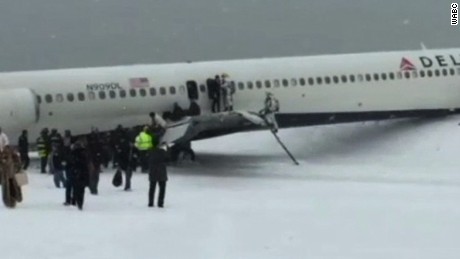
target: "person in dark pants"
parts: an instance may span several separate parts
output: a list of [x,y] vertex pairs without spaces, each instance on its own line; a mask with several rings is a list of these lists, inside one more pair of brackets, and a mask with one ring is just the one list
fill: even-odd
[[221,108],[221,83],[222,85],[221,79],[219,75],[216,75],[214,79],[215,81],[214,92],[215,90],[212,107],[214,112],[220,112]]
[[74,161],[72,151],[71,149],[66,155],[65,158],[65,176],[66,180],[65,189],[65,201],[64,205],[67,206],[71,205],[75,206],[76,202],[74,196],[74,172],[73,174]]
[[166,164],[168,159],[167,147],[165,143],[162,143],[160,146],[150,151],[149,162],[149,179],[150,183],[148,201],[148,207],[154,207],[154,199],[156,186],[158,183],[159,189],[159,194],[157,206],[162,208],[164,205],[164,201],[166,189],[166,183],[168,179],[167,172]]
[[124,190],[127,191],[131,190],[131,181],[134,164],[133,166],[133,148],[131,144],[130,143],[128,138],[121,138],[118,147],[116,151],[119,158],[119,160],[118,169],[124,172],[125,176],[125,186]]
[[29,151],[28,134],[27,130],[23,130],[21,136],[19,137],[18,144],[18,149],[20,156],[22,164],[22,168],[25,170],[27,170],[28,166],[29,166],[30,160],[28,153]]
[[73,196],[69,197],[67,195],[68,191],[66,189],[66,201],[65,205],[69,205],[72,203],[72,197],[76,204],[81,211],[84,203],[85,188],[89,183],[89,161],[87,155],[87,151],[83,140],[78,140],[75,144],[71,154],[71,172],[68,176],[68,181],[67,185],[73,189]]
[[44,131],[43,130],[39,138],[37,138],[36,143],[37,150],[41,161],[41,173],[44,174],[46,173],[46,169],[49,151],[48,153],[47,145],[47,141],[46,143],[47,138],[45,135]]
[[114,169],[118,167],[118,159],[119,161],[118,153],[116,152],[119,148],[120,143],[120,139],[125,137],[126,139],[127,135],[127,132],[123,129],[122,125],[118,125],[115,130],[111,131],[110,134],[110,142],[111,148],[113,152],[112,164]]
[[94,166],[96,171],[100,172],[101,170],[102,158],[103,154],[103,150],[102,148],[103,144],[101,140],[101,137],[97,129],[95,128],[88,137],[88,148],[91,156],[91,160]]
[[64,175],[65,164],[65,160],[62,149],[61,147],[60,149],[58,144],[56,144],[52,146],[52,151],[50,155],[49,154],[49,159],[48,163],[49,165],[50,173],[54,175],[54,181],[56,188],[61,188],[61,182],[64,188],[66,184],[66,181]]

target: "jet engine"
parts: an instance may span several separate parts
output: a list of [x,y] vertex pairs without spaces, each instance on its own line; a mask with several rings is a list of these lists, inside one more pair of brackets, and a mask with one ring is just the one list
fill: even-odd
[[30,89],[22,88],[14,89],[0,90],[0,127],[5,131],[18,131],[23,129],[27,129],[31,125],[37,122],[39,118],[39,107],[36,96]]

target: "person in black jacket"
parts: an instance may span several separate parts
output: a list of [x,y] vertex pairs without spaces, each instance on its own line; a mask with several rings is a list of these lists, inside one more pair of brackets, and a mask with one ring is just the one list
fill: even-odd
[[51,133],[49,136],[50,145],[51,149],[49,149],[51,152],[52,146],[56,146],[60,149],[61,149],[63,145],[63,141],[62,137],[58,131],[56,130],[58,129],[53,129],[52,128]]
[[71,152],[70,165],[69,172],[70,172],[67,176],[67,180],[66,201],[64,205],[69,205],[75,202],[79,209],[82,210],[84,202],[85,187],[89,185],[89,161],[87,155],[87,150],[83,139],[79,139],[75,144]]
[[28,134],[27,130],[23,130],[21,136],[19,137],[18,144],[18,149],[22,163],[23,169],[26,170],[27,170],[28,167],[30,162],[30,159],[28,154],[29,150]]
[[121,137],[119,140],[119,145],[117,145],[117,149],[114,151],[117,153],[118,161],[118,169],[124,172],[125,174],[125,186],[124,190],[127,191],[131,190],[131,179],[134,166],[133,163],[133,148],[129,141],[129,139],[125,136],[126,137]]
[[166,164],[168,159],[167,147],[165,143],[162,143],[160,146],[150,151],[149,162],[149,179],[150,183],[148,201],[148,207],[154,207],[154,200],[156,185],[158,184],[160,189],[159,194],[157,206],[162,208],[164,205],[164,201],[166,189],[166,183],[168,179],[167,172]]

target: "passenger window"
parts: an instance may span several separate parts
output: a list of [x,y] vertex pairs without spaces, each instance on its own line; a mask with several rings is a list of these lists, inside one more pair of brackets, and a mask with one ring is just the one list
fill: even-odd
[[95,93],[93,92],[88,92],[88,99],[91,100],[95,100]]
[[443,71],[442,72],[443,76],[448,76],[448,72],[446,68],[445,68],[441,70]]
[[274,87],[278,88],[279,86],[280,88],[280,81],[277,79],[275,79],[274,82]]
[[427,75],[428,77],[432,77],[433,76],[433,72],[431,70],[427,70]]
[[249,81],[248,80],[247,85],[248,89],[253,89],[254,87],[254,86],[253,82]]
[[349,76],[350,82],[354,83],[356,78],[355,77],[354,75],[351,75]]
[[68,93],[67,95],[67,99],[69,102],[73,102],[74,101],[74,97],[73,93]]
[[150,95],[150,96],[154,96],[158,93],[156,93],[156,88],[151,88],[149,89]]
[[53,100],[52,95],[48,94],[46,95],[45,96],[45,100],[47,103],[51,103]]
[[295,79],[291,79],[291,85],[295,87],[296,85],[297,87],[297,80]]
[[56,102],[61,103],[62,103],[64,99],[62,94],[57,94],[56,97]]
[[242,82],[238,82],[238,86],[239,90],[244,90],[244,83]]
[[287,79],[283,79],[282,82],[284,87],[288,87],[289,83]]
[[[185,86],[183,85],[182,84],[179,88],[179,93],[181,94],[185,94],[186,90],[185,92]],[[155,92],[156,94],[156,91]]]
[[126,90],[120,90],[119,93],[120,98],[125,98],[126,96]]
[[326,84],[330,84],[331,82],[331,78],[327,76],[324,78],[324,80]]
[[160,87],[160,95],[166,95],[166,91],[165,87]]
[[308,78],[308,81],[309,85],[314,85],[314,79],[312,78]]
[[371,75],[370,74],[366,74],[365,77],[366,77],[366,81],[371,81]]
[[449,70],[451,76],[454,76],[455,74],[455,69],[451,68]]
[[341,76],[341,80],[343,83],[347,83],[347,76],[343,75]]
[[339,77],[337,76],[333,76],[333,82],[336,84],[340,83],[339,82]]
[[378,73],[374,73],[373,77],[375,81],[379,81],[379,74]]
[[420,72],[420,77],[423,77],[421,78],[425,77],[425,72],[426,71],[422,70]]
[[407,79],[411,78],[410,77],[410,72],[406,71],[405,73],[404,71],[404,77]]
[[[169,89],[169,91],[171,95],[175,95],[176,93],[176,88],[173,86],[172,85]],[[200,85],[200,89],[203,88],[201,86],[203,86],[205,89],[205,86],[203,85]]]
[[299,82],[301,86],[305,86],[306,82],[304,78],[300,78],[299,81]]
[[42,99],[40,95],[35,96],[37,97],[37,101],[40,105],[42,103]]
[[129,92],[131,97],[136,97],[137,95],[137,93],[135,89],[130,89],[130,91]]
[[102,100],[106,98],[106,93],[104,91],[100,91],[99,94],[99,98]]
[[266,88],[270,88],[271,87],[271,83],[270,80],[266,80],[265,82],[265,86]]
[[381,73],[381,78],[382,80],[386,80],[387,78],[387,77],[386,73]]
[[77,97],[78,95],[78,100],[80,101],[84,101],[85,100],[85,96],[84,93],[80,92],[81,93],[78,93]]
[[440,72],[437,68],[434,72],[435,76],[438,77],[440,76]]
[[362,74],[359,74],[357,77],[358,81],[360,82],[364,81],[364,78]]
[[262,88],[262,82],[260,81],[256,81],[256,86],[258,89]]
[[139,90],[139,93],[141,97],[145,97],[147,94],[145,89],[143,88]]
[[114,90],[110,90],[109,92],[109,96],[111,99],[115,99],[116,98],[116,94]]
[[322,78],[321,77],[317,77],[316,80],[317,84],[320,85],[322,84]]
[[[203,93],[207,92],[206,91],[206,86],[203,84],[201,84],[200,87],[200,91]],[[230,86],[234,86],[234,82],[232,82],[234,81],[230,82]]]

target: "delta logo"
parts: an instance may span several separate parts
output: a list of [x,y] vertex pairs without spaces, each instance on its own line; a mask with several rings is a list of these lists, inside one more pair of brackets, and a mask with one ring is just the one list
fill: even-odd
[[[418,57],[418,60],[421,68],[428,69],[434,67],[443,67],[456,66],[460,66],[460,55],[435,55],[433,56],[422,56]],[[412,61],[407,58],[403,57],[400,63],[400,70],[403,71],[413,71],[417,69],[417,68]]]
[[402,58],[400,65],[400,70],[405,71],[411,71],[416,70],[415,64],[414,66],[413,63],[407,59],[406,58]]

